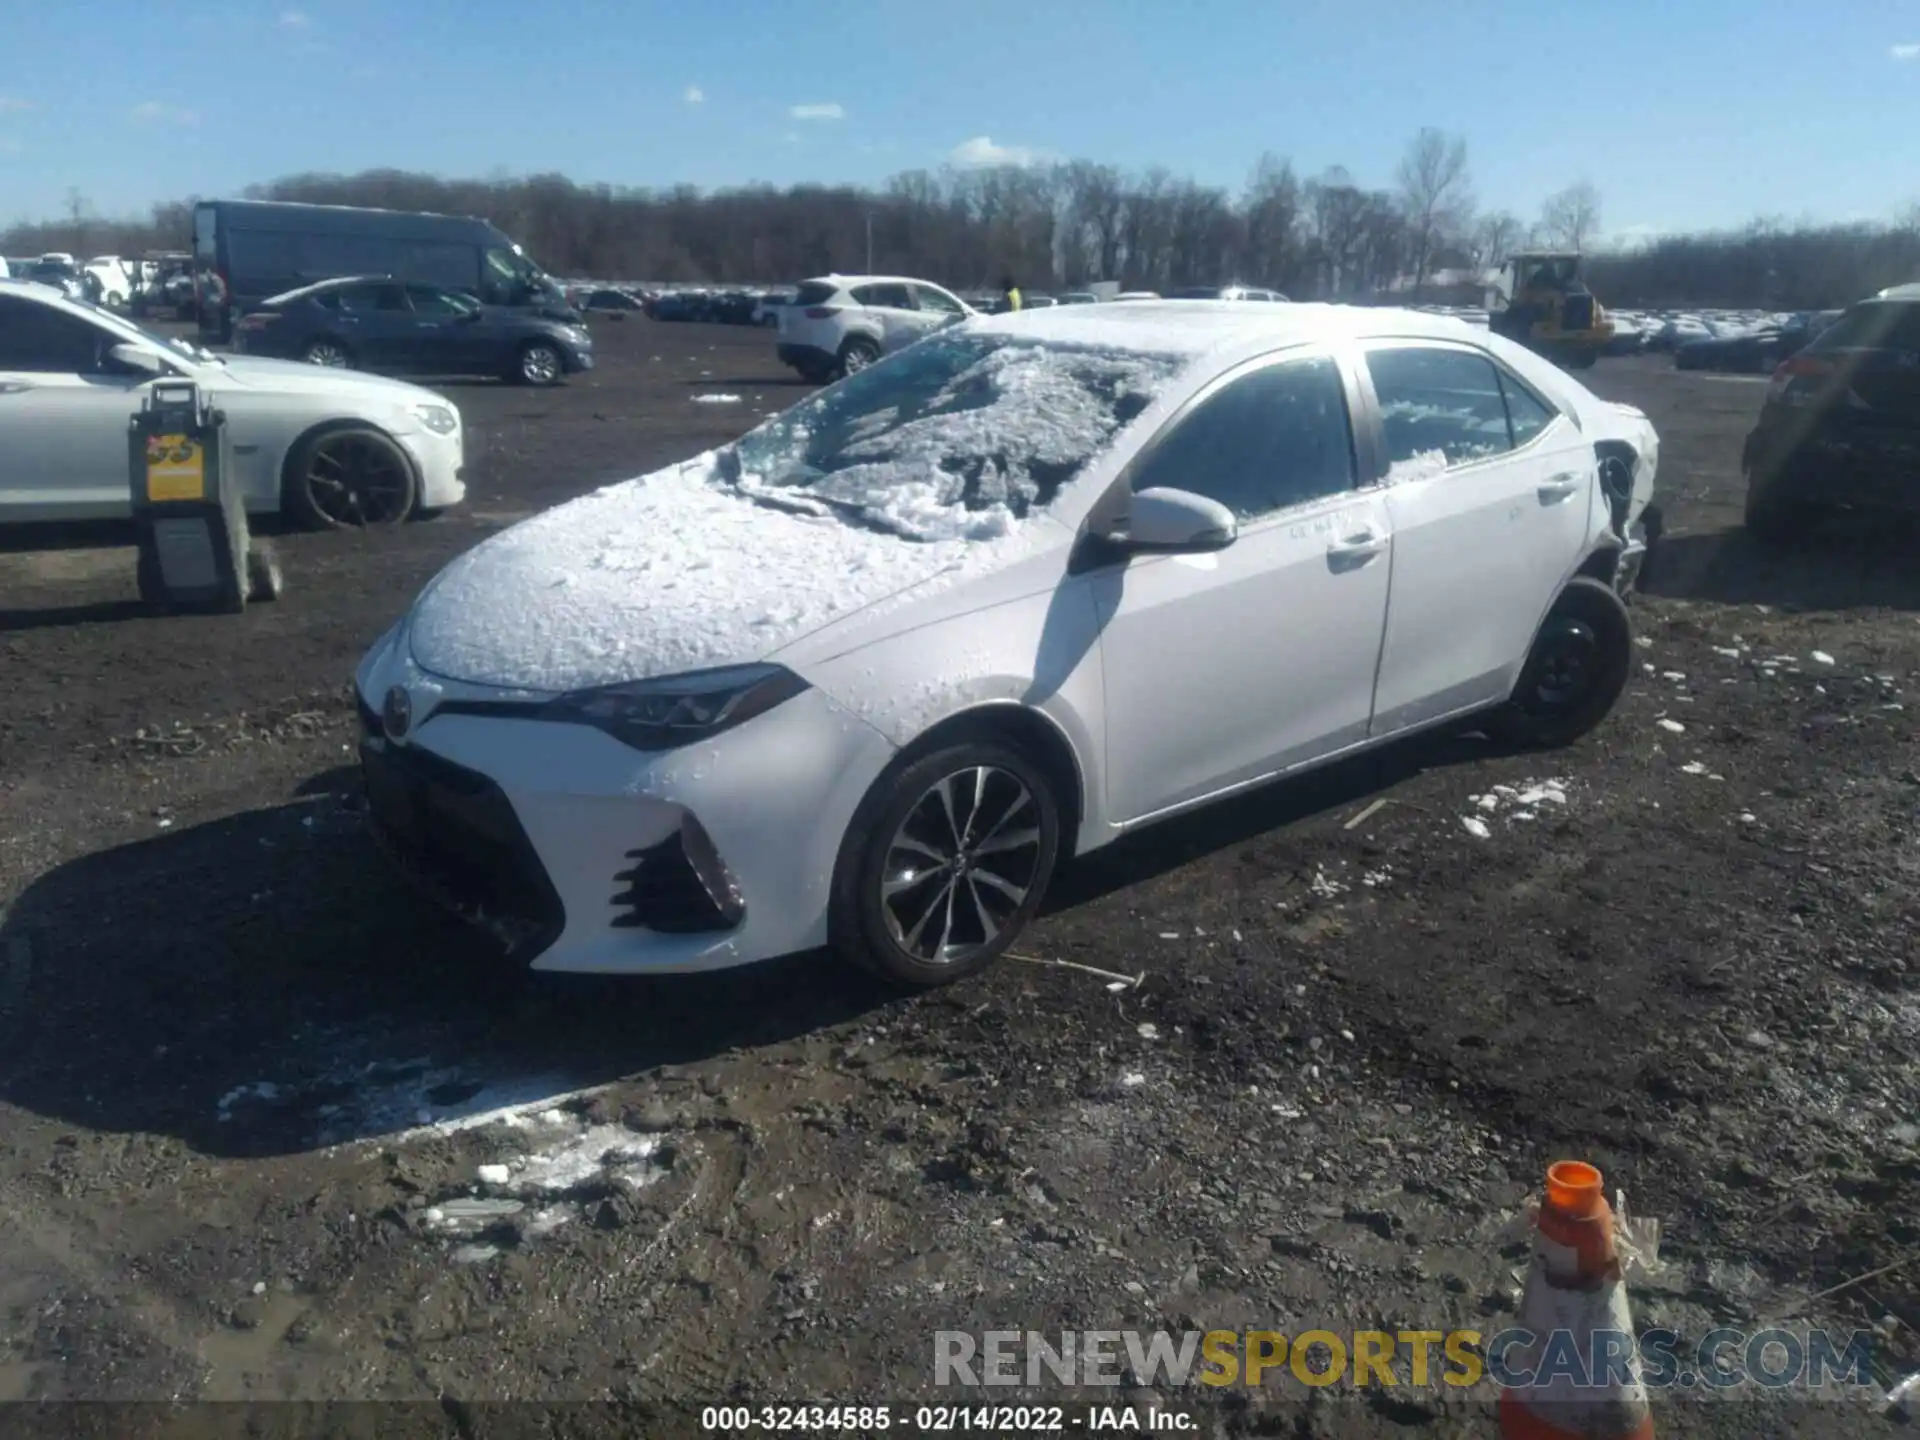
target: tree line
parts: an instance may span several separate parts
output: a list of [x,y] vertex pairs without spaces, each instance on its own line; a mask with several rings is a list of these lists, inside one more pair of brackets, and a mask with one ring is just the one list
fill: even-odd
[[[1476,301],[1479,273],[1524,243],[1591,249],[1602,233],[1602,196],[1583,180],[1546,197],[1532,221],[1476,206],[1465,139],[1426,128],[1411,140],[1388,186],[1369,188],[1338,167],[1304,178],[1283,157],[1263,156],[1238,194],[1157,169],[1134,174],[1085,160],[1039,165],[909,170],[874,188],[818,185],[640,189],[577,183],[559,174],[458,180],[392,170],[292,176],[247,189],[246,197],[472,214],[490,219],[556,275],[670,283],[774,283],[832,271],[919,274],[962,289],[991,288],[1008,274],[1029,290],[1065,290],[1100,279],[1151,291],[1234,282],[1274,287],[1297,299]],[[1920,278],[1920,206],[1902,222],[1880,226],[1757,221],[1740,231],[1667,237],[1593,252],[1589,274],[1596,293],[1613,305],[1814,308],[1842,305],[1887,285]],[[145,219],[101,219],[76,191],[62,217],[0,231],[0,254],[134,254],[190,246],[192,200],[160,204]]]

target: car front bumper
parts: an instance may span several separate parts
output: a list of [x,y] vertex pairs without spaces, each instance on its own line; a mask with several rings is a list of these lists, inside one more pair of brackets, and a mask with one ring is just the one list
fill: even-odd
[[[371,824],[384,846],[431,896],[484,927],[534,969],[602,973],[675,973],[727,968],[825,944],[828,895],[841,843],[860,801],[897,751],[879,733],[813,689],[735,729],[675,752],[641,753],[589,726],[447,710],[445,704],[488,693],[419,672],[389,636],[364,660],[356,681]],[[416,722],[402,739],[389,737],[381,714],[389,687],[408,693]]]
[[436,510],[458,504],[465,499],[465,424],[444,435],[421,429],[407,431],[394,436],[413,460],[420,483],[419,505],[424,509]]

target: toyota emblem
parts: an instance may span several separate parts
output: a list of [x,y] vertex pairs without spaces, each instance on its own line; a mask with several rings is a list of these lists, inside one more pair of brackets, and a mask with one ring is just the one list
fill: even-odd
[[383,704],[382,717],[385,730],[390,739],[400,740],[408,733],[412,717],[412,708],[409,693],[403,686],[395,685],[386,692]]

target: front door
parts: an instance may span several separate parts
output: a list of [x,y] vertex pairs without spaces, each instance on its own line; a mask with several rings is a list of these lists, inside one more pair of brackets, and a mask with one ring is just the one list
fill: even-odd
[[890,352],[911,343],[924,332],[926,318],[917,309],[911,288],[906,283],[877,282],[854,289],[851,294],[864,308],[868,318],[877,324],[881,332],[883,351]]
[[1598,493],[1597,461],[1590,441],[1569,419],[1487,354],[1468,345],[1393,343],[1370,346],[1366,359],[1391,470],[1385,495],[1394,535],[1393,590],[1371,733],[1382,735],[1508,697],[1544,614],[1584,556]]
[[20,296],[0,296],[0,519],[23,520],[101,518],[126,514],[130,504],[129,425],[151,376],[115,374],[106,353],[123,337],[66,312]]
[[1177,488],[1215,498],[1234,512],[1241,526],[1237,540],[1219,552],[1181,556],[1141,556],[1090,577],[1101,626],[1108,812],[1117,823],[1131,822],[1358,743],[1367,733],[1388,594],[1392,536],[1381,491],[1358,486],[1345,377],[1331,356],[1291,352],[1245,367],[1200,397],[1144,450],[1127,477],[1132,489]]
[[432,286],[410,285],[405,287],[413,318],[414,351],[409,365],[413,371],[429,374],[491,373],[500,369],[507,357],[499,353],[499,337],[479,303]]

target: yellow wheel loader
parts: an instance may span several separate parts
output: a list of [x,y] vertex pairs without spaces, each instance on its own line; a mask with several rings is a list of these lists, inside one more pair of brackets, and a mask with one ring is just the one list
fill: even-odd
[[1527,250],[1510,254],[1489,307],[1489,328],[1572,370],[1592,367],[1615,334],[1615,327],[1582,279],[1582,256],[1576,251]]

